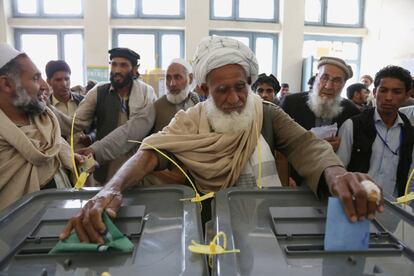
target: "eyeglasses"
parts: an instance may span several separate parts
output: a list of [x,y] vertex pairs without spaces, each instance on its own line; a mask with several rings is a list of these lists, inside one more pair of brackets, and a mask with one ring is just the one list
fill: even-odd
[[341,77],[330,78],[330,76],[328,75],[322,75],[320,78],[320,82],[324,85],[328,83],[328,81],[331,81],[333,86],[341,86],[344,82],[343,78]]

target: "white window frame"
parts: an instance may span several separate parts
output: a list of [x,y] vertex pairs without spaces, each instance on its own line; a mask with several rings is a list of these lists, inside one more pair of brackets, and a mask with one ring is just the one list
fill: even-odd
[[[358,28],[362,28],[364,25],[364,18],[365,4],[365,0],[359,0],[359,22],[356,24],[345,24],[331,23],[327,22],[327,12],[328,4],[329,0],[321,0],[321,5],[320,10],[321,18],[319,22],[313,22],[305,21],[305,25],[310,26],[318,26],[337,27]],[[305,12],[306,14],[306,9]]]
[[116,8],[116,4],[117,0],[111,0],[111,17],[114,18],[131,18],[152,19],[184,19],[185,17],[185,1],[183,0],[179,0],[180,2],[180,10],[179,15],[148,15],[143,13],[142,10],[142,0],[135,0],[135,9],[134,14],[130,15],[124,15],[117,13]]
[[279,17],[280,1],[278,0],[273,0],[274,2],[274,11],[273,18],[271,19],[249,18],[240,18],[239,13],[239,0],[231,0],[232,2],[232,9],[231,16],[227,17],[218,17],[214,15],[214,2],[215,0],[210,0],[210,19],[213,20],[225,20],[238,21],[259,22],[267,22],[278,23],[279,21]]
[[118,47],[118,34],[138,34],[136,35],[144,34],[150,34],[154,35],[155,49],[156,59],[155,64],[156,68],[161,68],[162,62],[162,35],[171,34],[175,34],[180,36],[180,58],[184,58],[185,49],[184,39],[184,35],[185,35],[183,30],[174,30],[152,29],[131,29],[113,28],[112,38],[113,36],[112,43],[113,47]]
[[73,15],[75,14],[59,14],[45,13],[44,10],[44,0],[36,0],[37,6],[37,13],[35,14],[27,14],[18,12],[17,5],[17,0],[11,0],[12,15],[16,18],[83,18],[84,14],[84,0],[81,0],[81,5],[82,7],[81,14]]
[[[222,31],[210,30],[210,35],[226,36],[239,37],[248,37],[249,39],[249,47],[255,54],[256,52],[256,46],[255,44],[256,38],[260,38],[262,37],[267,38],[271,38],[273,41],[273,56],[274,58],[272,62],[272,74],[275,75],[277,74],[278,50],[278,38],[279,40],[278,34],[270,33],[255,32],[243,31]],[[261,73],[260,71],[259,74]]]
[[[16,49],[21,50],[22,45],[21,44],[21,36],[26,34],[53,35],[57,35],[58,49],[58,60],[65,60],[64,35],[69,34],[80,34],[84,42],[84,34],[82,29],[65,29],[61,30],[57,29],[36,29],[14,28],[14,37],[15,45]],[[85,46],[83,50],[83,56],[80,58],[82,59],[81,64],[83,64],[83,71],[82,75],[83,79],[83,83],[85,83],[86,77],[85,57],[84,59],[85,51]],[[45,68],[38,68],[42,71]]]

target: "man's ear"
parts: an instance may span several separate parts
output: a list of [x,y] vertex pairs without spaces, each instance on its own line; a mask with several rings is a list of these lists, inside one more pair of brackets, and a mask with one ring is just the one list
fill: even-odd
[[188,76],[189,80],[189,84],[192,84],[193,80],[193,73],[190,73]]
[[374,88],[373,91],[374,98],[376,98],[376,94],[377,94],[376,88]]
[[15,82],[9,77],[4,75],[3,75],[1,76],[0,77],[0,91],[2,91],[8,94],[10,94],[14,93],[16,86]]

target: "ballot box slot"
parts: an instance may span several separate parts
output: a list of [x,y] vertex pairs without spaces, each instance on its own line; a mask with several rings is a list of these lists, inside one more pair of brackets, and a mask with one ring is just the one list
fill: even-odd
[[[46,210],[42,217],[34,229],[22,243],[19,247],[16,253],[16,257],[23,256],[48,254],[51,249],[56,245],[59,240],[59,236],[70,218],[80,210],[76,208],[51,208]],[[137,245],[141,236],[142,230],[144,226],[145,206],[139,205],[133,206],[121,207],[117,214],[117,218],[113,220],[114,223],[121,232],[130,239],[133,244]],[[98,252],[95,254],[103,254]]]

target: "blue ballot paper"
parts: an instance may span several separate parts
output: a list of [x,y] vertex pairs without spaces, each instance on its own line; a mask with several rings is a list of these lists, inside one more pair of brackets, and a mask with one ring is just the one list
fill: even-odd
[[369,220],[360,221],[353,223],[349,221],[338,198],[330,197],[328,203],[328,207],[325,234],[324,247],[326,251],[345,251],[368,250],[369,242],[369,234],[370,224]]

